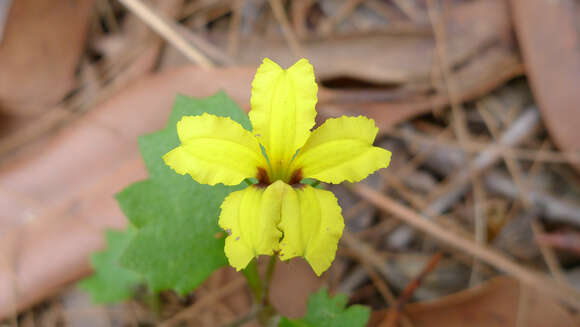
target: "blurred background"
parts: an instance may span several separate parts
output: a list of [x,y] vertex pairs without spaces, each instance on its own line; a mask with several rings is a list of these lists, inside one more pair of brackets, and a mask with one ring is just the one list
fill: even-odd
[[580,152],[580,2],[571,0],[4,0],[0,0],[0,326],[152,326],[156,325],[227,326],[250,311],[249,294],[230,269],[220,270],[190,296],[180,297],[171,292],[162,293],[156,310],[139,298],[122,304],[98,306],[74,284],[90,273],[89,254],[104,247],[104,230],[125,227],[126,221],[112,196],[129,184],[147,177],[137,149],[137,137],[164,127],[177,92],[202,98],[223,90],[243,108],[249,111],[250,84],[257,66],[266,55],[287,67],[302,56],[312,61],[320,87],[317,118],[362,114],[374,118],[380,129],[376,144],[393,152],[392,166],[367,178],[361,187],[330,186],[340,200],[347,226],[333,267],[319,280],[300,259],[276,271],[272,300],[283,314],[303,316],[307,294],[323,285],[349,296],[349,303],[362,303],[373,307],[372,326],[579,326],[580,297]]

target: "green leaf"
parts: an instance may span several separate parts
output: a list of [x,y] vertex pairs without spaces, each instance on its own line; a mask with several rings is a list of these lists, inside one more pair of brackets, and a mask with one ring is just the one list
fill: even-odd
[[337,294],[334,298],[330,298],[327,292],[326,288],[321,288],[318,292],[311,295],[308,301],[306,314],[304,318],[291,320],[287,318],[282,318],[278,327],[364,327],[370,318],[370,308],[360,305],[354,305],[346,308],[347,298],[344,294]]
[[131,240],[136,234],[136,230],[130,227],[125,231],[108,230],[106,234],[107,242],[107,248],[102,251],[94,253],[91,257],[91,263],[94,270],[93,275],[83,280],[78,284],[80,288],[88,292],[95,303],[110,303],[123,301],[131,298],[138,285],[142,283],[144,279],[134,272],[120,267],[117,261]]
[[175,126],[183,115],[200,115],[205,112],[216,115],[230,117],[249,130],[251,125],[247,115],[222,91],[211,97],[199,99],[182,96],[177,96],[167,127],[161,131],[140,137],[139,146],[146,166],[150,176],[148,180],[138,182],[128,187],[118,194],[117,198],[123,211],[134,226],[138,227],[138,232],[122,256],[120,262],[122,266],[140,273],[146,277],[153,291],[173,289],[180,294],[185,294],[194,289],[218,268],[228,264],[224,252],[224,236],[217,224],[219,208],[224,198],[231,192],[241,187],[211,186],[198,184],[188,175],[183,176],[176,173],[166,166],[162,159],[163,155],[180,144]]

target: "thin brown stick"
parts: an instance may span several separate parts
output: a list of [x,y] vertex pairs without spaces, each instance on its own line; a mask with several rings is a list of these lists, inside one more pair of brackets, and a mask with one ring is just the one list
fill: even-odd
[[545,139],[540,146],[536,156],[533,160],[530,167],[527,172],[528,176],[528,184],[530,179],[534,177],[538,172],[542,165],[540,160],[541,152],[549,148],[550,147],[550,143],[549,139]]
[[258,308],[252,308],[248,313],[241,317],[234,320],[234,321],[228,323],[223,327],[239,327],[244,325],[249,322],[253,321],[257,316],[259,312]]
[[191,45],[183,36],[174,25],[175,23],[157,13],[140,0],[118,0],[150,27],[162,36],[166,40],[180,51],[185,56],[190,60],[205,68],[211,68],[215,66],[206,56]]
[[446,86],[447,95],[450,100],[453,116],[453,126],[462,148],[469,138],[469,134],[467,130],[465,114],[462,107],[457,85],[455,81],[452,77],[450,62],[447,52],[447,35],[445,26],[439,10],[435,8],[434,0],[427,0],[428,13],[432,26],[435,38],[435,48],[439,65],[444,82]]
[[427,275],[434,270],[437,265],[442,257],[442,253],[439,252],[432,256],[428,263],[425,266],[418,276],[412,279],[407,285],[397,300],[397,302],[393,309],[388,316],[387,321],[381,324],[387,327],[396,327],[398,321],[400,316],[403,311],[405,306],[408,302],[415,291],[422,283],[422,282]]
[[[397,303],[397,299],[385,283],[377,273],[371,266],[370,264],[363,260],[361,260],[361,264],[365,270],[375,286],[387,304],[392,307],[396,307]],[[403,327],[412,327],[414,326],[410,319],[404,312],[404,310],[401,310],[400,315],[400,321]]]
[[435,138],[431,135],[427,136],[416,133],[411,134],[397,129],[393,129],[385,132],[385,135],[401,139],[412,143],[430,147],[433,152],[440,148],[449,147],[469,152],[480,152],[489,149],[500,152],[506,157],[511,158],[536,162],[553,163],[570,163],[568,164],[580,163],[580,154],[575,152],[566,152],[546,150],[541,149],[539,150],[519,148],[507,145],[503,145],[499,143],[489,143],[470,140],[464,149],[458,142],[441,136]]
[[425,17],[424,13],[421,12],[416,2],[411,0],[393,0],[393,3],[408,17],[412,20],[416,22],[421,22]]
[[441,227],[432,221],[425,219],[420,215],[390,198],[377,192],[366,186],[359,184],[352,188],[354,192],[380,209],[390,213],[439,241],[460,250],[481,260],[514,277],[530,287],[536,289],[577,309],[580,309],[580,293],[574,289],[565,287],[560,284],[553,281],[544,275],[516,263],[507,257],[490,248],[478,244],[472,241],[459,236]]
[[272,9],[274,16],[278,22],[282,30],[283,35],[287,42],[291,51],[292,51],[295,56],[299,57],[303,56],[303,50],[289,22],[287,17],[283,6],[281,0],[269,0],[270,5]]
[[[396,300],[394,296],[378,276],[376,276],[376,272],[369,266],[372,266],[380,272],[380,274],[387,278],[386,268],[384,263],[380,256],[375,253],[372,248],[360,241],[354,236],[347,231],[344,231],[342,239],[348,246],[352,250],[355,257],[362,265],[366,273],[377,286],[377,288],[388,304],[392,306],[396,305]],[[404,313],[402,320],[405,327],[412,326],[412,322]]]
[[[432,218],[441,214],[451,207],[460,197],[466,193],[473,178],[478,176],[486,169],[492,165],[499,159],[501,152],[497,151],[492,148],[488,148],[480,153],[471,160],[469,166],[448,177],[441,187],[439,187],[437,192],[432,192],[434,198],[431,200],[429,205],[423,212],[426,218]],[[520,142],[534,132],[540,121],[540,117],[539,113],[535,108],[531,108],[524,111],[510,127],[504,133],[500,139],[500,143],[506,145],[512,145]],[[413,236],[413,232],[408,226],[402,226],[393,233],[394,239],[397,239],[397,243],[401,246],[409,243]]]
[[[545,218],[554,221],[563,222],[575,225],[580,227],[580,206],[573,202],[565,200],[550,194],[540,189],[534,189],[529,192],[530,198],[535,207],[539,209]],[[519,198],[518,190],[516,186],[509,177],[501,173],[492,171],[486,174],[484,178],[484,184],[487,188],[496,193],[504,196],[508,198],[515,199]]]
[[323,36],[327,36],[333,32],[335,26],[344,20],[348,15],[354,11],[363,0],[346,0],[338,10],[336,14],[328,18],[319,25],[319,30]]
[[117,34],[120,30],[119,24],[116,18],[112,7],[108,0],[100,0],[96,2],[97,10],[101,13],[104,19],[105,23],[111,32],[111,34]]
[[228,36],[228,54],[233,57],[236,57],[239,49],[240,33],[241,16],[242,8],[244,4],[244,0],[232,0],[232,17],[230,21]]
[[308,36],[307,19],[308,9],[313,5],[314,0],[301,0],[299,1],[293,1],[291,4],[291,10],[292,20],[294,25],[294,29],[297,35],[300,40],[306,39]]
[[[474,224],[475,228],[474,239],[478,244],[483,245],[487,244],[487,217],[484,213],[486,202],[484,191],[479,178],[474,180],[473,190]],[[469,284],[471,286],[475,286],[481,282],[481,276],[480,272],[481,268],[481,263],[479,260],[475,259],[473,263]]]
[[[510,156],[506,155],[505,150],[502,154],[503,159],[511,176],[519,190],[519,191],[524,207],[528,208],[531,204],[524,179],[522,179],[522,170],[518,162],[517,162]],[[494,124],[492,116],[488,113],[480,102],[476,103],[476,107],[483,120],[494,140],[499,139],[500,133]]]
[[[547,266],[555,280],[565,285],[572,287],[569,283],[563,270],[555,254],[553,249],[549,246],[541,242],[536,242]],[[538,221],[534,220],[531,222],[531,226],[534,236],[536,239],[541,236],[544,232],[543,228]]]
[[527,286],[520,283],[519,288],[518,306],[516,318],[516,327],[521,327],[528,326],[527,322],[527,318],[529,315],[528,309],[529,311],[528,299],[529,295],[529,289]]
[[219,289],[214,291],[210,294],[197,301],[191,306],[185,309],[169,319],[160,324],[159,327],[169,327],[174,326],[184,321],[200,312],[202,309],[228,295],[236,291],[240,288],[244,286],[246,282],[245,278],[241,277],[233,280]]

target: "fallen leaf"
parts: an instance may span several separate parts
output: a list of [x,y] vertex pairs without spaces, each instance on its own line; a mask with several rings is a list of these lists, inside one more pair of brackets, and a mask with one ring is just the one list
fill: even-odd
[[250,84],[255,68],[236,68],[211,71],[189,66],[182,69],[158,75],[139,81],[52,136],[43,138],[7,160],[0,167],[0,204],[3,208],[0,217],[0,319],[15,311],[27,307],[58,291],[63,286],[89,273],[89,254],[103,247],[105,228],[123,228],[126,222],[114,198],[115,194],[131,183],[147,177],[137,149],[137,136],[161,129],[167,120],[175,95],[179,93],[202,97],[210,95],[222,89],[239,104],[246,107],[249,102]]
[[[520,326],[533,327],[551,326],[556,327],[567,327],[577,326],[571,313],[567,311],[558,303],[548,297],[543,296],[531,289],[526,288],[522,289],[517,281],[509,277],[498,277],[476,287],[432,301],[410,304],[405,307],[405,311],[415,327],[462,327],[466,326],[475,327],[493,327],[516,326],[516,320],[520,319]],[[373,313],[369,326],[383,327],[389,310],[381,310]]]
[[[523,55],[533,93],[542,113],[543,119],[550,134],[558,147],[567,152],[575,152],[580,150],[579,138],[580,112],[577,107],[580,103],[580,94],[577,89],[580,84],[580,33],[578,29],[578,22],[580,18],[580,13],[577,2],[573,0],[551,1],[541,0],[511,0],[513,11],[514,23]],[[580,165],[575,165],[576,170],[580,171]]]
[[76,79],[75,74],[84,46],[88,24],[94,0],[71,1],[67,0],[14,0],[10,10],[0,48],[0,110],[6,114],[31,116],[55,105],[75,87]]
[[[449,96],[444,92],[440,92],[427,96],[417,96],[401,100],[382,102],[361,103],[360,100],[354,101],[350,99],[353,95],[348,92],[325,89],[321,89],[321,104],[320,111],[322,115],[331,116],[337,116],[346,114],[353,115],[363,115],[374,118],[381,132],[386,131],[398,123],[422,114],[446,107],[450,104]],[[524,72],[523,67],[517,55],[502,47],[491,47],[480,56],[472,60],[470,64],[451,74],[457,85],[457,96],[461,102],[470,101],[487,93],[520,75]]]
[[[388,30],[384,33],[338,36],[325,39],[314,39],[303,42],[304,56],[314,65],[317,77],[322,80],[346,76],[374,83],[397,84],[416,82],[430,82],[434,63],[436,62],[435,39],[430,33],[418,33],[414,35],[391,35]],[[467,64],[492,45],[508,45],[512,43],[510,36],[511,28],[507,5],[503,0],[480,0],[462,3],[452,6],[445,18],[445,22],[448,38],[449,65],[453,67]],[[237,59],[239,63],[249,65],[258,65],[264,57],[269,57],[287,68],[298,59],[288,49],[287,43],[282,39],[256,37],[244,40]],[[224,46],[228,40],[224,35],[215,35],[211,37]],[[432,28],[428,26],[417,26],[418,29],[428,29]],[[174,61],[171,65],[179,65],[184,62]]]
[[[304,316],[307,308],[307,300],[310,294],[319,289],[322,285],[322,280],[316,276],[308,263],[303,258],[296,258],[285,262],[278,262],[273,279],[270,300],[280,314],[286,317],[294,318]],[[300,288],[295,286],[300,284]]]

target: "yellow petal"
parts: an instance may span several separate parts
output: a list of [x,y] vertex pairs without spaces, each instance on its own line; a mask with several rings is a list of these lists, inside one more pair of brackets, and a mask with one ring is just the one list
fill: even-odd
[[281,200],[285,191],[283,182],[279,181],[266,188],[251,186],[243,190],[234,192],[227,196],[222,204],[219,220],[219,226],[228,232],[230,236],[226,238],[224,250],[231,266],[239,270],[244,269],[253,258],[259,255],[273,255],[278,248],[279,241],[282,234],[276,227],[280,220]]
[[292,163],[291,171],[301,170],[302,178],[314,178],[324,182],[337,184],[345,180],[352,182],[358,182],[380,168],[385,168],[390,164],[391,152],[372,145],[376,136],[378,129],[375,125],[373,120],[363,116],[353,117],[344,117],[329,119],[322,125],[314,131]]
[[315,108],[318,87],[315,81],[313,66],[305,59],[301,59],[288,69],[284,70],[276,63],[266,58],[258,69],[252,84],[251,109],[249,115],[256,135],[266,150],[274,173],[274,179],[281,178],[295,153],[306,141],[310,134],[310,129],[314,126],[316,113]]
[[280,260],[287,260],[294,257],[304,256],[318,276],[328,269],[335,257],[338,241],[342,235],[344,224],[341,209],[335,197],[331,192],[314,188],[310,186],[292,189],[288,186],[292,190],[286,192],[281,206],[282,213],[280,222],[278,226],[282,231],[284,236],[280,243]]
[[220,183],[227,185],[236,185],[242,182],[245,178],[257,176],[259,167],[267,169],[267,163],[261,152],[257,139],[240,125],[229,118],[204,113],[200,116],[184,116],[177,124],[177,130],[181,145],[175,148],[163,156],[165,163],[180,174],[190,174],[198,183],[213,185]]

